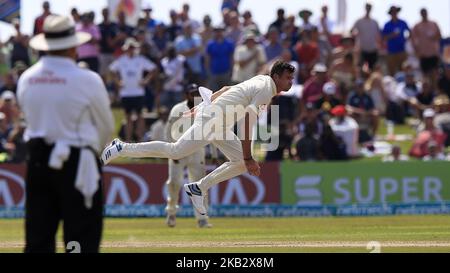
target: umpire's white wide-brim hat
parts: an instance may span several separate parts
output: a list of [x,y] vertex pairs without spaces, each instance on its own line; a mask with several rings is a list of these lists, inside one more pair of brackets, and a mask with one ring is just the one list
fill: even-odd
[[91,39],[91,35],[89,33],[81,32],[75,32],[75,25],[73,20],[68,17],[64,16],[56,15],[50,15],[45,18],[43,29],[43,33],[37,35],[33,37],[30,41],[30,45],[33,49],[41,51],[45,51],[62,50],[71,48],[76,47],[87,42]]

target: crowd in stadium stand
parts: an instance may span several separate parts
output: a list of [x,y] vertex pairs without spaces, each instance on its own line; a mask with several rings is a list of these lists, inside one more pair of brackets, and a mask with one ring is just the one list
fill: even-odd
[[[189,4],[182,4],[180,10],[170,10],[170,21],[164,22],[155,18],[157,7],[142,7],[142,16],[134,27],[126,24],[125,12],[119,14],[117,23],[111,22],[107,8],[101,11],[101,24],[95,24],[95,12],[79,14],[75,7],[70,13],[77,24],[76,30],[90,33],[93,37],[90,42],[78,48],[79,66],[99,72],[110,94],[112,107],[122,107],[127,114],[120,135],[125,141],[158,140],[161,130],[146,127],[145,118],[150,112],[162,117],[152,125],[161,127],[167,118],[167,112],[174,105],[184,99],[184,87],[193,82],[216,91],[223,86],[239,83],[259,74],[268,72],[272,63],[279,58],[288,61],[297,68],[294,85],[290,91],[273,99],[273,105],[279,105],[279,148],[266,154],[266,160],[282,160],[288,158],[305,161],[334,160],[346,160],[372,154],[383,148],[378,146],[380,126],[387,126],[386,142],[401,139],[394,133],[397,124],[407,124],[417,130],[410,151],[401,151],[400,146],[394,144],[385,155],[383,161],[405,161],[411,157],[423,160],[447,160],[445,150],[450,144],[450,100],[450,61],[443,58],[441,52],[441,35],[438,24],[428,17],[426,8],[419,10],[422,20],[412,27],[402,20],[401,7],[393,6],[387,11],[391,19],[383,25],[371,16],[372,4],[366,4],[365,10],[348,33],[334,33],[327,6],[323,6],[317,20],[312,20],[314,14],[306,8],[295,14],[287,14],[283,8],[278,9],[268,29],[262,29],[253,21],[251,11],[239,11],[239,1],[223,1],[221,23],[213,26],[210,16],[191,18]],[[28,45],[29,36],[21,34],[19,20],[14,20],[16,34],[0,46],[5,54],[0,55],[0,62],[6,63],[9,68],[0,82],[0,162],[22,162],[25,157],[23,135],[25,125],[15,101],[16,83],[21,74],[42,53],[32,52]],[[43,6],[43,13],[35,20],[34,35],[42,32],[44,18],[52,12],[47,1]],[[302,20],[296,25],[296,17]]]

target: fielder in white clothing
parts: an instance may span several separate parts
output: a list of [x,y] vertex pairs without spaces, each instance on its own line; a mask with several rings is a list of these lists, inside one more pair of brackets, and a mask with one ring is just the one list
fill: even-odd
[[[177,160],[169,159],[168,163],[169,175],[167,182],[168,193],[166,210],[167,214],[167,225],[170,227],[175,227],[176,223],[176,214],[178,207],[180,187],[184,184],[184,172],[186,168],[188,172],[189,181],[198,181],[205,176],[205,152],[204,148],[200,148],[199,150],[188,156]],[[171,111],[166,126],[166,133],[167,141],[172,142],[176,142],[191,125],[193,121],[191,117],[183,117],[183,113],[191,110],[195,105],[194,99],[200,96],[197,84],[191,84],[186,87],[186,100],[179,103],[174,106]],[[203,228],[208,228],[212,226],[208,222],[208,215],[202,215],[195,210],[193,211],[197,219],[198,227]],[[179,127],[173,125],[181,120],[182,118],[184,123],[189,124],[189,126]],[[205,207],[208,208],[208,201],[205,197]]]
[[[225,87],[213,94],[210,101],[204,98],[204,103],[192,109],[191,114],[195,116],[193,125],[174,143],[155,141],[140,143],[126,143],[116,140],[104,149],[101,157],[103,164],[107,164],[112,160],[120,156],[135,157],[150,157],[167,158],[178,160],[194,153],[205,146],[211,143],[219,149],[229,160],[198,181],[184,185],[184,189],[191,199],[196,210],[201,214],[206,215],[207,211],[204,205],[204,195],[210,187],[221,182],[242,174],[247,171],[252,175],[259,176],[260,170],[258,162],[253,159],[251,151],[251,124],[257,120],[255,116],[261,108],[270,104],[272,97],[291,88],[294,76],[295,68],[287,62],[276,61],[270,72],[270,76],[264,75],[256,76],[239,84],[229,87]],[[240,139],[233,131],[234,124],[241,119],[245,129]]]

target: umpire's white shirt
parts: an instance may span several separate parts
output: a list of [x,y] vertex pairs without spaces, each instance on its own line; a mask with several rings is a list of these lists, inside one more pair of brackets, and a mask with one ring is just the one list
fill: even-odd
[[95,73],[86,69],[79,68],[72,59],[53,56],[43,56],[41,60],[25,72],[19,79],[17,95],[19,103],[27,121],[27,126],[25,134],[25,139],[36,138],[43,138],[49,143],[63,142],[69,145],[77,147],[91,146],[99,153],[109,140],[114,130],[114,122],[106,89],[100,77]]

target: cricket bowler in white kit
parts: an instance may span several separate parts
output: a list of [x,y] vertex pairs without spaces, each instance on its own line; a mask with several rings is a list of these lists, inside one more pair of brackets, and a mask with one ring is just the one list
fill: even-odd
[[[253,159],[251,151],[251,123],[257,120],[253,116],[258,113],[260,107],[269,105],[272,98],[281,92],[291,88],[295,70],[293,66],[286,62],[278,61],[271,67],[270,76],[259,75],[241,83],[230,87],[225,87],[211,95],[211,103],[206,103],[210,98],[204,98],[204,102],[190,112],[195,116],[193,125],[174,143],[155,141],[140,143],[126,143],[116,139],[108,146],[104,150],[101,157],[103,164],[107,164],[112,160],[120,156],[133,157],[148,157],[167,158],[178,160],[194,153],[210,143],[217,147],[229,160],[198,181],[184,185],[184,189],[190,197],[194,207],[200,214],[207,215],[207,210],[204,204],[204,194],[212,186],[242,174],[247,170],[251,175],[260,176],[260,168],[258,162]],[[233,131],[234,124],[240,120],[244,121],[244,135],[240,140]]]
[[[204,148],[200,148],[192,154],[179,160],[168,159],[168,165],[169,175],[166,183],[168,191],[166,211],[167,213],[167,225],[170,227],[175,227],[176,223],[176,213],[178,208],[179,198],[179,193],[184,181],[184,172],[187,168],[189,181],[198,181],[205,176],[205,152]],[[174,106],[171,111],[166,126],[166,132],[167,140],[175,143],[192,124],[192,117],[187,116],[183,116],[183,113],[190,111],[195,105],[195,98],[200,96],[198,89],[198,85],[194,84],[189,84],[186,88],[186,100],[179,103]],[[213,226],[208,223],[208,215],[203,215],[194,210],[194,213],[198,223],[198,227],[203,228],[209,228]],[[204,204],[207,209],[208,206],[208,200],[205,192],[205,197]],[[173,126],[179,121],[187,126]]]

